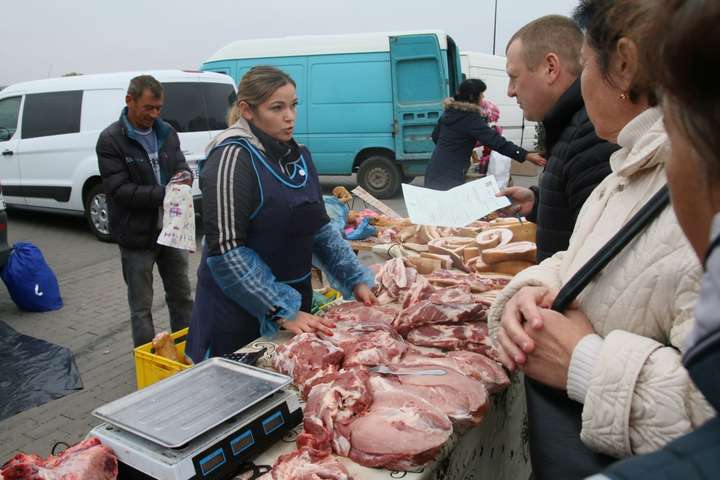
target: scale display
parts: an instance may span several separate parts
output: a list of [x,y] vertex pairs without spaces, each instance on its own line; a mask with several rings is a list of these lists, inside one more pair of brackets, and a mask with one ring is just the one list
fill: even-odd
[[226,463],[225,455],[222,449],[223,448],[219,448],[212,453],[201,460],[199,462],[201,468],[202,474],[206,476],[213,471]]
[[234,455],[238,455],[248,448],[252,446],[255,442],[251,431],[248,430],[236,438],[231,441],[231,448]]
[[268,435],[279,428],[285,424],[282,412],[279,411],[274,414],[262,422],[263,428],[266,435]]

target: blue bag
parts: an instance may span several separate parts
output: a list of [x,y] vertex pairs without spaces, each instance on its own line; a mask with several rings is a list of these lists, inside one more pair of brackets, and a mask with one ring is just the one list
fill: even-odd
[[19,242],[14,245],[13,250],[0,274],[8,289],[11,297],[18,307],[23,310],[40,312],[60,309],[63,305],[58,283],[54,273],[45,260],[40,250],[32,243]]

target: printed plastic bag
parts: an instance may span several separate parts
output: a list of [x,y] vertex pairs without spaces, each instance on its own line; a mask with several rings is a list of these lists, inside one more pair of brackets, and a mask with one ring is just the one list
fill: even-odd
[[184,184],[171,183],[167,185],[166,190],[163,207],[163,227],[157,241],[158,244],[194,252],[196,247],[195,234],[195,217],[191,187]]
[[30,243],[18,242],[15,246],[0,274],[8,289],[11,297],[18,307],[23,310],[39,312],[56,310],[62,308],[63,304],[57,280],[54,273],[45,260],[40,250],[34,245]]

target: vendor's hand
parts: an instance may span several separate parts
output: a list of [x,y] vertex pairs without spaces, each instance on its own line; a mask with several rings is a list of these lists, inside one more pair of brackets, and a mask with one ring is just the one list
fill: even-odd
[[176,173],[169,181],[170,184],[183,184],[192,187],[193,179],[192,175],[189,171],[181,170]]
[[502,315],[497,337],[500,344],[500,360],[506,368],[513,372],[517,366],[522,366],[526,360],[526,354],[532,352],[534,347],[534,342],[523,327],[526,322],[531,328],[538,330],[544,328],[539,306],[547,308],[552,304],[557,292],[545,287],[523,287],[507,302]]
[[362,283],[357,285],[354,289],[354,295],[357,300],[363,303],[367,306],[369,306],[377,304],[377,299],[370,289],[366,283]]
[[334,335],[332,330],[335,326],[335,324],[332,320],[317,316],[304,312],[298,312],[293,320],[282,319],[278,322],[279,326],[291,332],[296,335],[303,333],[321,333],[330,336]]
[[496,194],[497,197],[507,196],[513,205],[503,209],[503,213],[509,216],[513,216],[517,214],[521,216],[527,216],[532,212],[535,201],[535,195],[533,191],[527,188],[521,187],[509,187]]
[[525,160],[530,162],[538,166],[543,167],[547,164],[546,160],[544,157],[537,153],[530,152],[526,155]]
[[527,361],[520,367],[526,375],[546,385],[563,390],[567,389],[567,377],[573,351],[582,338],[594,332],[593,328],[585,314],[578,310],[568,310],[564,315],[548,309],[539,309],[542,320],[543,328],[537,330],[526,323],[525,332],[534,340],[534,350],[527,355]]

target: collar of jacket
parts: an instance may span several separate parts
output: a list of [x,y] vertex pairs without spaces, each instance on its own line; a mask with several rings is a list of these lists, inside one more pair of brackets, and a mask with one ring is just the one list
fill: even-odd
[[670,153],[670,147],[668,137],[663,125],[662,114],[658,106],[648,109],[641,113],[628,123],[621,131],[618,137],[618,142],[623,147],[612,154],[610,161],[612,171],[620,177],[628,178],[640,171],[654,167],[665,162]]
[[482,112],[480,105],[455,100],[453,97],[448,97],[443,101],[443,105],[445,110],[456,110],[476,113],[481,114]]
[[[155,132],[158,143],[158,150],[162,149],[166,139],[170,133],[171,126],[159,118],[158,117],[153,124],[152,128]],[[133,126],[127,117],[128,108],[124,107],[120,116],[120,120],[123,126],[123,133],[129,138],[138,141],[137,129]]]
[[546,153],[550,153],[555,144],[559,139],[562,133],[569,124],[573,116],[584,107],[584,102],[581,93],[580,81],[578,77],[571,85],[560,97],[553,107],[544,117],[542,122],[545,129],[546,141]]

